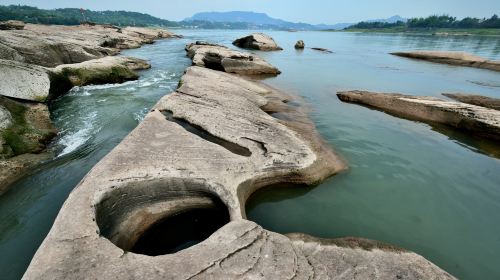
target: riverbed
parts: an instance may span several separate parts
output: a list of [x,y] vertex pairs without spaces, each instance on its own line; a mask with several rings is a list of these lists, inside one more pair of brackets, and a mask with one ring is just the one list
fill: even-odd
[[[462,50],[494,59],[500,59],[500,39],[493,37],[441,37],[412,35],[315,32],[268,32],[285,50],[280,52],[260,53],[267,61],[281,69],[282,75],[263,81],[271,85],[299,96],[311,109],[311,115],[324,139],[348,161],[350,170],[314,188],[272,189],[260,191],[247,204],[247,216],[268,229],[282,233],[303,232],[322,237],[356,236],[380,240],[415,251],[461,279],[500,279],[500,221],[496,216],[500,211],[500,161],[496,157],[497,145],[440,127],[400,119],[364,107],[339,102],[335,91],[354,89],[436,96],[444,92],[467,92],[500,98],[500,74],[492,71],[435,64],[390,56],[388,52],[419,49],[438,50]],[[132,130],[161,96],[174,90],[185,68],[191,64],[184,51],[185,44],[199,39],[229,45],[232,40],[250,32],[218,30],[176,30],[185,38],[163,40],[139,49],[124,51],[125,55],[149,59],[153,68],[142,72],[140,80],[118,85],[93,86],[77,88],[50,104],[52,117],[60,133],[51,148],[58,156],[16,184],[0,200],[0,274],[3,279],[20,279],[31,258],[49,230],[64,200],[88,171]],[[297,51],[292,47],[298,39],[304,40],[307,47],[327,48],[335,52],[330,54],[308,49]]]

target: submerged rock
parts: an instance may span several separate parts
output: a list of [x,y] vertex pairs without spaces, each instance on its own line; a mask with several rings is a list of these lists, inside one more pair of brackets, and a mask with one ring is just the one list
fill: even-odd
[[[363,239],[325,240],[299,234],[286,236],[266,230],[256,224],[245,219],[245,204],[248,197],[258,189],[278,183],[299,183],[313,185],[346,168],[344,162],[328,147],[323,144],[312,123],[300,109],[286,104],[292,97],[271,88],[230,74],[199,67],[190,67],[182,78],[181,86],[174,92],[162,98],[139,126],[94,168],[71,194],[63,206],[51,230],[31,262],[24,279],[110,278],[141,279],[306,279],[350,279],[356,277],[383,279],[454,279],[450,275],[415,253]],[[185,237],[199,232],[205,232],[199,243],[186,249],[185,243],[196,241]],[[288,116],[288,120],[273,118],[270,113],[278,112]],[[189,225],[191,220],[199,221],[193,230]],[[187,218],[178,213],[192,213]]]
[[115,27],[103,25],[90,25],[68,26],[52,25],[26,24],[25,28],[22,32],[13,30],[4,31],[0,32],[0,58],[14,60],[49,67],[54,67],[63,64],[79,63],[85,61],[102,57],[116,54],[122,49],[137,48],[144,44],[151,43],[156,39],[176,37],[176,35],[166,30],[134,27],[119,29]]
[[197,42],[189,45],[186,48],[187,54],[192,60],[194,65],[222,71],[232,73],[247,75],[277,75],[281,73],[278,69],[257,56],[233,50],[223,46],[204,42]]
[[7,20],[9,21],[4,21],[0,22],[0,30],[20,30],[24,29],[25,23],[21,21],[15,20]]
[[473,134],[479,136],[500,140],[500,111],[490,109],[458,102],[449,101],[432,97],[411,96],[398,94],[387,94],[362,91],[347,91],[337,93],[340,100],[347,102],[357,103],[367,105],[383,111],[401,117],[431,123],[437,123],[447,125]]
[[232,44],[241,48],[258,50],[265,51],[271,51],[282,50],[282,48],[277,45],[273,38],[265,34],[261,33],[256,33],[240,38],[234,41]]
[[415,59],[423,60],[437,63],[453,65],[479,68],[492,70],[496,71],[500,71],[500,61],[487,60],[487,59],[467,53],[463,52],[445,51],[415,51],[411,52],[398,52],[390,53],[393,55]]
[[444,93],[443,95],[452,99],[465,103],[479,106],[496,110],[500,110],[500,99],[494,98],[478,95],[467,94],[463,94],[455,93],[457,94],[449,93]]
[[311,49],[322,52],[327,53],[333,53],[333,52],[327,49],[323,48],[314,47],[312,48]]
[[303,49],[305,48],[305,44],[303,40],[299,40],[295,45],[295,49]]

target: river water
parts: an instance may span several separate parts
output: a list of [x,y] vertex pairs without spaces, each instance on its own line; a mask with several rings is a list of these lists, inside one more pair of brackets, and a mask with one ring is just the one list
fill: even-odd
[[[441,65],[404,59],[388,55],[391,51],[423,49],[464,50],[493,59],[500,59],[500,39],[491,37],[442,37],[405,35],[314,32],[269,32],[285,51],[258,54],[282,70],[283,74],[264,82],[302,97],[312,108],[311,115],[323,137],[349,162],[350,170],[314,188],[270,189],[257,192],[247,204],[248,217],[268,229],[282,233],[303,232],[322,237],[356,236],[380,240],[415,251],[461,279],[500,279],[500,165],[498,144],[467,136],[444,128],[400,119],[360,106],[342,103],[335,96],[336,91],[354,89],[436,96],[444,92],[470,92],[500,98],[500,74],[486,70]],[[196,40],[206,40],[228,45],[234,39],[249,31],[177,30],[185,39],[164,40],[135,50],[127,50],[122,54],[149,59],[153,69],[142,71],[140,80],[123,84],[76,88],[50,105],[53,119],[61,134],[51,148],[58,156],[19,182],[0,198],[0,279],[20,279],[36,250],[45,237],[66,197],[87,172],[140,122],[149,109],[160,97],[176,88],[178,80],[191,61],[185,57],[184,44]],[[303,39],[308,47],[330,48],[334,53],[328,54],[308,49],[297,51],[292,47],[297,39]]]

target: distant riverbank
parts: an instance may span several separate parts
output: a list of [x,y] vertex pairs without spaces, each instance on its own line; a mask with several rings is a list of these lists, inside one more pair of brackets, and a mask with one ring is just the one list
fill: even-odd
[[417,35],[418,34],[426,35],[443,36],[500,36],[500,29],[484,28],[473,29],[455,28],[447,28],[415,29],[410,29],[403,27],[393,27],[391,28],[381,28],[359,29],[355,28],[344,30],[325,30],[331,32],[352,32],[375,33],[397,33]]

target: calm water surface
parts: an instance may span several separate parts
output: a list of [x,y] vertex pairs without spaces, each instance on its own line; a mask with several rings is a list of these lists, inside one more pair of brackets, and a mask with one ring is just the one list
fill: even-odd
[[[350,169],[315,188],[265,190],[254,195],[247,205],[247,216],[268,229],[282,233],[303,232],[322,237],[356,236],[381,240],[416,251],[456,276],[465,279],[500,279],[500,160],[488,155],[496,154],[496,143],[487,142],[441,128],[399,119],[364,107],[339,102],[334,94],[339,90],[356,89],[436,96],[444,92],[469,92],[500,98],[500,74],[491,71],[434,64],[395,57],[387,54],[392,51],[423,49],[464,50],[493,59],[500,58],[500,39],[483,37],[445,37],[313,32],[269,32],[285,50],[281,52],[258,53],[284,72],[279,77],[265,80],[270,84],[301,96],[313,109],[312,115],[322,136],[349,162]],[[21,277],[33,255],[49,230],[58,211],[69,193],[88,171],[132,130],[160,97],[174,89],[185,68],[190,64],[183,49],[186,43],[195,40],[207,40],[229,45],[232,40],[249,31],[180,31],[186,38],[179,40],[167,40],[123,54],[150,59],[154,68],[143,72],[140,80],[122,85],[93,86],[76,89],[51,104],[53,118],[61,134],[52,148],[59,156],[17,184],[11,191],[0,197],[0,279],[17,279]],[[335,54],[326,54],[312,50],[296,51],[292,47],[297,39],[303,39],[308,47],[330,48]]]

